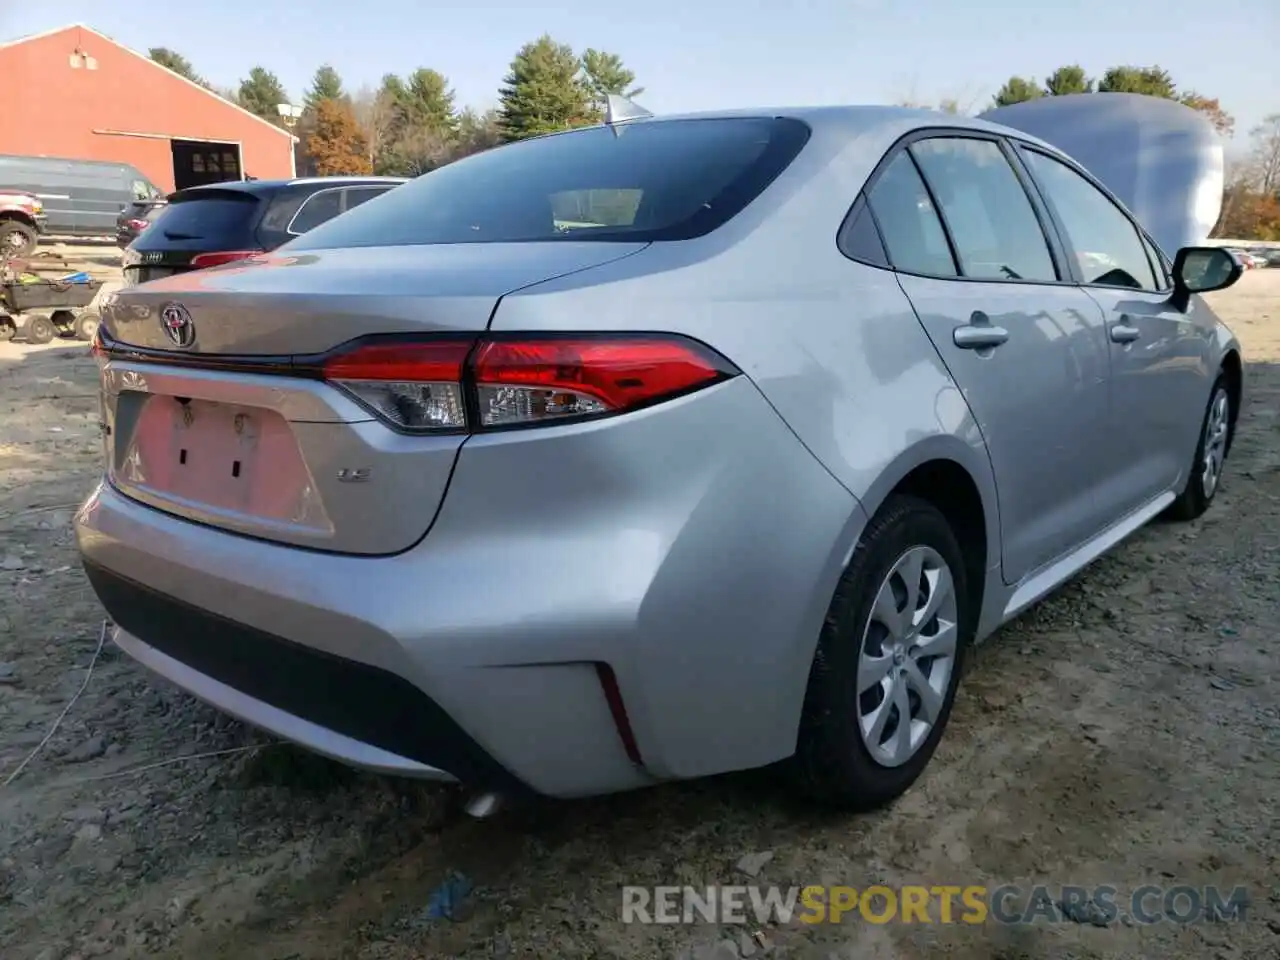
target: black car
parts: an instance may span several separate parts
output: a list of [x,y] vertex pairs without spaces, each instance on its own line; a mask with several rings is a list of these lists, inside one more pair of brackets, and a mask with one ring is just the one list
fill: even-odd
[[156,199],[135,201],[120,214],[116,222],[116,237],[117,245],[124,250],[150,225],[168,203],[164,198]]
[[122,262],[126,286],[241,259],[274,249],[336,216],[405,182],[403,178],[377,177],[324,177],[286,180],[246,180],[194,187],[172,193],[149,225],[125,248]]

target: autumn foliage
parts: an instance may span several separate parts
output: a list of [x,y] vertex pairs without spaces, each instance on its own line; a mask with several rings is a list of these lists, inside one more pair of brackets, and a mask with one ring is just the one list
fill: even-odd
[[311,159],[316,175],[367,175],[373,172],[367,141],[350,103],[344,99],[324,99],[315,104],[314,124],[306,142],[306,151]]

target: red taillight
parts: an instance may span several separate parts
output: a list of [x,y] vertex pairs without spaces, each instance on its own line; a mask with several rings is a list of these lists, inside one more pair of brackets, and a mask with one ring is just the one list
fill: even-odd
[[149,226],[148,221],[140,219],[134,218],[127,221],[127,226],[132,230],[140,232]]
[[394,342],[368,343],[348,353],[339,355],[322,364],[322,372],[326,379],[342,387],[396,427],[416,431],[459,431],[467,427],[463,387],[464,364],[474,342],[468,340],[440,340],[423,342]]
[[635,335],[601,337],[504,337],[477,341],[473,338],[418,341],[387,340],[362,344],[321,363],[323,378],[339,385],[398,428],[419,431],[485,429],[597,417],[629,411],[716,383],[737,373],[730,363],[698,343],[676,336]]
[[703,351],[688,342],[663,338],[639,339],[590,339],[500,340],[485,342],[477,352],[473,365],[483,426],[498,426],[552,416],[581,416],[632,409],[712,382],[724,376],[724,368]]
[[210,252],[198,254],[192,258],[190,265],[194,268],[206,268],[247,259],[260,255],[263,251],[259,250],[249,250],[245,251],[230,251]]

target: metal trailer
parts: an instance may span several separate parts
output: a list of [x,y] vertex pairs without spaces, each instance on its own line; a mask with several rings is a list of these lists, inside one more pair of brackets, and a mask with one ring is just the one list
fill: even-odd
[[[0,264],[0,342],[21,336],[30,343],[43,344],[50,342],[56,336],[91,342],[97,330],[99,321],[97,313],[88,309],[102,287],[101,280],[68,281],[40,276],[40,272],[58,268],[64,276],[71,271],[66,261],[54,258],[32,258],[28,260],[13,260]],[[34,275],[40,279],[22,281],[22,275]]]

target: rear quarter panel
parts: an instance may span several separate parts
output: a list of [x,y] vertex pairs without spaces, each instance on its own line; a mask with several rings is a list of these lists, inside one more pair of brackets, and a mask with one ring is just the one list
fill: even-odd
[[923,330],[893,273],[850,261],[838,251],[835,238],[847,211],[885,151],[902,135],[920,124],[917,118],[881,124],[867,133],[823,123],[794,164],[757,200],[721,229],[695,241],[655,244],[636,255],[578,274],[532,286],[503,298],[491,323],[494,330],[672,331],[697,338],[723,353],[747,374],[808,450],[872,513],[911,469],[930,459],[953,459],[971,474],[986,506],[989,564],[999,565],[998,510],[986,447],[967,404]]

